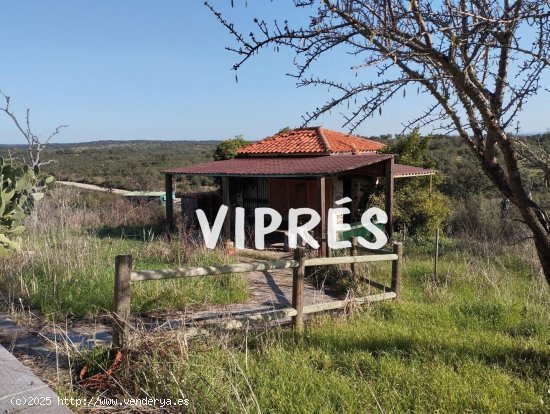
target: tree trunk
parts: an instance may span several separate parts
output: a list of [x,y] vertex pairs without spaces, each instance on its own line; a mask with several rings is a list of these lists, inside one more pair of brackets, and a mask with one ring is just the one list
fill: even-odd
[[505,131],[496,131],[495,134],[500,134],[499,147],[503,156],[506,169],[506,174],[502,174],[504,170],[497,164],[496,168],[491,169],[484,165],[485,170],[493,181],[497,186],[503,195],[510,198],[513,203],[517,206],[522,216],[525,223],[532,232],[537,252],[546,281],[550,286],[550,222],[544,210],[535,202],[531,198],[528,194],[523,184],[521,175],[515,152],[512,143],[506,136]]
[[535,244],[537,252],[541,265],[546,281],[550,286],[550,248],[547,243],[538,243],[535,238]]
[[548,231],[548,222],[542,210],[533,201],[533,206],[529,207],[518,206],[526,224],[532,232],[535,244],[535,246],[546,281],[550,286],[550,235]]

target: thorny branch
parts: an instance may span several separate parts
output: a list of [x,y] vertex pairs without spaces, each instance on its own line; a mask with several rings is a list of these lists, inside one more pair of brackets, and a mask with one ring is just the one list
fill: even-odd
[[[268,47],[289,49],[294,52],[295,77],[299,86],[327,87],[335,94],[329,101],[303,116],[306,124],[339,107],[344,114],[344,125],[352,131],[372,116],[379,114],[386,103],[416,86],[417,92],[431,96],[434,103],[427,110],[405,125],[410,128],[437,123],[441,129],[452,127],[468,145],[479,161],[483,170],[503,195],[516,204],[535,236],[537,248],[546,249],[548,259],[544,266],[550,284],[550,223],[544,211],[530,197],[524,185],[518,159],[521,155],[508,129],[515,123],[526,102],[535,95],[548,90],[541,81],[550,68],[550,0],[443,0],[439,2],[424,0],[294,0],[294,7],[310,11],[310,20],[293,26],[287,21],[268,24],[265,20],[254,19],[255,29],[246,36],[209,3],[204,3],[234,38],[236,45],[226,48],[240,56],[232,69],[236,71],[253,56]],[[350,77],[356,81],[341,82],[313,74],[315,69],[324,69],[317,64],[322,56],[328,55],[336,50],[344,50],[352,63]]]

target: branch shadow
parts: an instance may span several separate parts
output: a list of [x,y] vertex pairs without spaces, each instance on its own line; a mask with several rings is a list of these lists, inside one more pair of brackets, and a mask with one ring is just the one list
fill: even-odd
[[529,378],[538,377],[545,380],[550,379],[550,353],[532,348],[502,344],[486,343],[473,341],[468,343],[456,343],[450,342],[444,338],[421,338],[395,333],[397,334],[384,338],[369,337],[344,340],[340,337],[310,335],[303,346],[320,350],[333,349],[337,354],[356,351],[368,352],[375,358],[387,355],[395,354],[406,360],[421,359],[432,359],[435,355],[446,364],[453,366],[465,360],[475,361],[487,366],[496,366],[523,378]]

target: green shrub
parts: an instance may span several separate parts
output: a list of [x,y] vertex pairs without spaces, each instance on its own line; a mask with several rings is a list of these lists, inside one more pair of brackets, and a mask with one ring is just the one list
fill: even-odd
[[39,168],[31,169],[28,165],[16,166],[11,162],[7,162],[0,156],[0,255],[6,254],[9,250],[18,250],[20,247],[20,235],[24,232],[25,228],[23,223],[28,214],[32,209],[34,202],[40,200],[43,196],[42,192],[37,191],[37,187],[42,186],[53,181],[53,177],[47,177],[41,182],[38,180]]

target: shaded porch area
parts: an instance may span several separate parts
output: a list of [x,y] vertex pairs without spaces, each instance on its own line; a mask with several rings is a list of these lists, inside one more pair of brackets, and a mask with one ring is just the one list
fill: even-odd
[[[388,238],[392,239],[393,218],[394,182],[395,176],[430,175],[434,173],[430,170],[394,164],[394,155],[369,153],[365,154],[306,157],[272,157],[238,158],[164,170],[167,195],[173,194],[173,177],[180,175],[192,176],[197,175],[216,177],[221,181],[221,203],[229,207],[229,212],[224,223],[222,238],[229,240],[234,239],[235,207],[245,207],[245,226],[254,227],[254,209],[260,207],[269,207],[279,212],[284,219],[280,230],[287,231],[288,209],[309,207],[319,213],[321,220],[320,224],[316,227],[314,236],[320,243],[322,256],[327,256],[327,217],[329,209],[337,206],[336,201],[348,196],[352,201],[344,206],[350,209],[352,215],[341,216],[341,223],[350,223],[358,220],[366,207],[362,197],[369,186],[382,185],[385,197],[383,208],[388,216],[388,222],[385,227]],[[169,232],[175,230],[173,200],[169,196],[166,201],[166,221]],[[189,217],[190,221],[194,221],[195,217]]]

